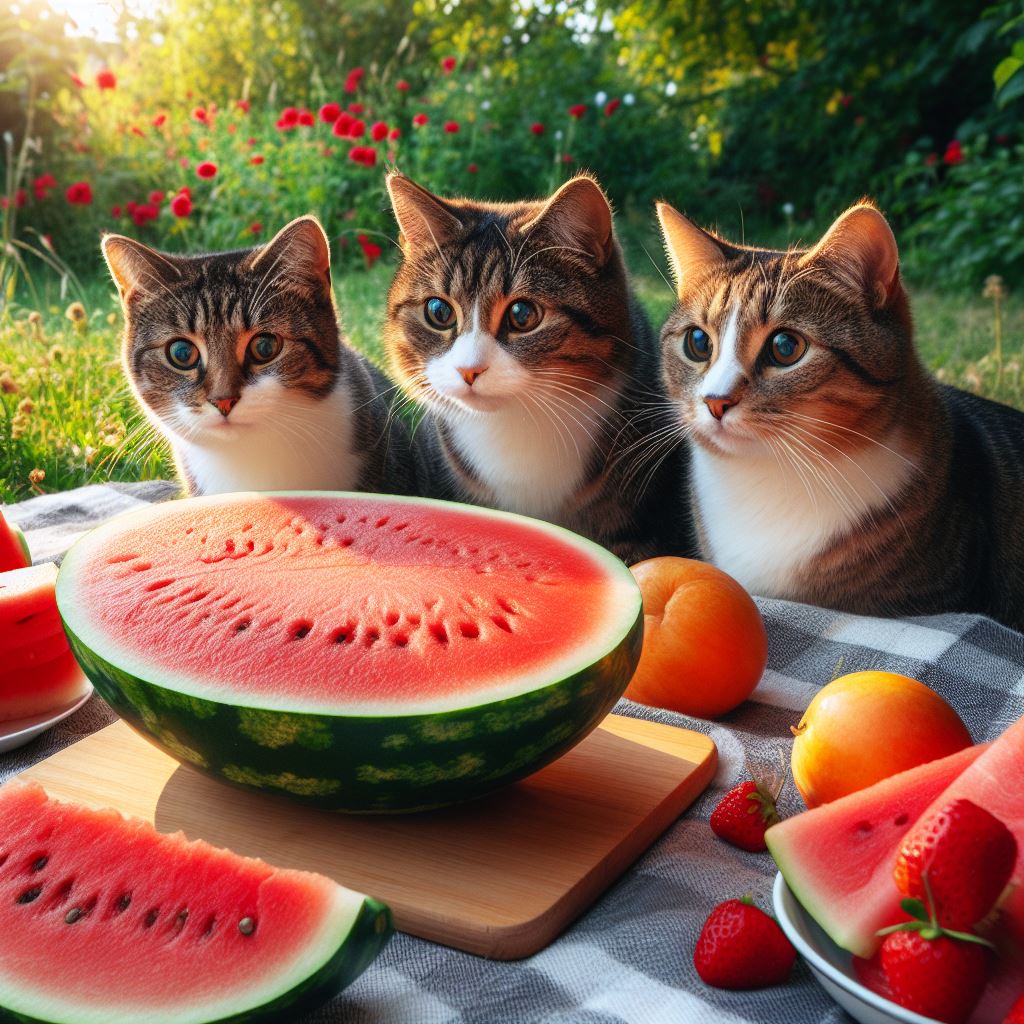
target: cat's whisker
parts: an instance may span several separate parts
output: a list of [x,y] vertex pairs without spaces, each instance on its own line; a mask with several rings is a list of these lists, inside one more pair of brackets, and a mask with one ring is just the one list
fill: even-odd
[[522,262],[520,269],[524,268],[532,259],[546,252],[553,251],[567,251],[579,254],[589,259],[593,259],[593,254],[586,250],[575,247],[564,245],[554,245],[541,248],[534,251]]
[[854,435],[883,449],[901,460],[916,473],[920,473],[921,469],[911,460],[889,446],[868,435],[847,426],[804,414],[794,410],[789,410],[787,415],[825,426],[835,431],[841,431]]
[[658,263],[654,260],[646,246],[641,245],[642,249],[647,256],[652,265],[664,281],[670,292],[674,295],[676,294],[676,288],[669,280],[664,273]]

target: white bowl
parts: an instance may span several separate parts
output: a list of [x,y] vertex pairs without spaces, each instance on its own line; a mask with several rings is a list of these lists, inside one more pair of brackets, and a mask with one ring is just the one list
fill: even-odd
[[789,889],[780,872],[773,887],[773,901],[776,918],[786,936],[808,963],[816,978],[827,992],[849,1015],[862,1024],[935,1024],[934,1020],[906,1009],[874,993],[857,980],[852,963],[852,955],[834,944],[805,910]]
[[32,717],[0,723],[0,754],[12,750],[26,744],[83,706],[93,693],[93,687],[89,684],[85,693],[64,707]]

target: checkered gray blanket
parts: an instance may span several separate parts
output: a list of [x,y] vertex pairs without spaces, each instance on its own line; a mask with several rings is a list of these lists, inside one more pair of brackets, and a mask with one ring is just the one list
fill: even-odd
[[[769,667],[752,700],[715,724],[622,701],[616,711],[707,732],[718,745],[721,765],[713,786],[593,908],[547,949],[521,962],[491,962],[400,933],[370,969],[334,1003],[294,1024],[441,1024],[445,1022],[487,1024],[683,1024],[687,1022],[837,1022],[847,1020],[800,963],[787,986],[738,994],[705,987],[694,973],[691,951],[704,919],[716,902],[749,892],[768,910],[774,867],[769,855],[744,853],[714,838],[706,821],[720,795],[743,776],[745,758],[755,763],[775,761],[779,747],[788,747],[790,729],[818,688],[832,678],[841,659],[843,672],[871,669],[896,671],[924,680],[953,703],[978,741],[994,737],[1024,713],[1024,636],[978,616],[957,615],[895,620],[857,617],[781,601],[759,600],[770,638]],[[176,487],[163,481],[139,484],[94,486],[63,494],[38,497],[5,511],[25,529],[37,559],[57,558],[82,531],[127,508],[173,496]],[[95,697],[85,708],[26,747],[0,757],[1,780],[108,723],[114,714]],[[801,802],[789,787],[782,812],[797,812]]]

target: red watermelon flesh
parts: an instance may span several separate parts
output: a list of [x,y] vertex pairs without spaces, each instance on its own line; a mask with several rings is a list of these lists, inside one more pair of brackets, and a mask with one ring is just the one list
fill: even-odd
[[765,840],[791,891],[836,944],[861,957],[870,957],[880,942],[876,931],[897,919],[900,897],[892,877],[898,847],[909,828],[944,790],[981,755],[986,748],[980,744],[898,774],[865,789],[787,819],[769,828]]
[[[277,868],[183,836],[159,834],[146,822],[50,799],[39,785],[14,782],[0,788],[0,980],[0,1007],[30,1019],[75,1024],[106,1024],[155,1019],[189,1024],[230,1018],[267,1005],[329,966],[339,978],[337,954],[355,940],[364,946],[347,965],[348,980],[366,966],[391,932],[386,908],[319,875]],[[365,929],[367,906],[373,911]]]
[[48,563],[0,573],[0,718],[2,722],[34,716],[67,705],[86,691],[88,683],[69,649],[56,606],[54,589],[57,573],[56,565]]
[[24,540],[24,535],[16,528],[7,523],[2,511],[0,509],[0,572],[26,567],[31,564]]

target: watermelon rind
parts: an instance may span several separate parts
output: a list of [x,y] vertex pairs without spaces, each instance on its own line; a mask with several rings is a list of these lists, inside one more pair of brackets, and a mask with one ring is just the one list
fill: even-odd
[[[235,786],[271,793],[325,809],[359,813],[400,813],[425,810],[469,800],[531,774],[569,750],[597,726],[621,696],[639,661],[643,631],[642,597],[628,569],[608,551],[558,526],[526,519],[531,527],[555,532],[594,555],[622,585],[624,608],[604,647],[576,657],[577,669],[549,681],[528,680],[529,689],[493,700],[475,695],[473,706],[452,707],[444,704],[403,713],[391,707],[336,711],[313,707],[294,710],[251,703],[259,697],[208,698],[188,678],[157,679],[151,668],[89,627],[77,596],[78,566],[87,550],[131,517],[145,515],[149,509],[124,514],[80,540],[65,557],[57,583],[57,600],[71,649],[98,692],[128,724],[176,759]],[[290,492],[275,496],[367,499],[367,495],[318,492]],[[450,503],[380,495],[383,500],[450,507]],[[473,507],[472,514],[521,519],[511,514]]]
[[248,1024],[289,1021],[305,1010],[313,1009],[330,999],[358,978],[385,946],[395,930],[388,906],[374,899],[339,887],[337,911],[329,917],[326,929],[289,973],[269,979],[262,989],[241,993],[234,991],[217,1005],[188,1005],[187,984],[182,987],[181,1004],[171,1009],[133,1007],[122,1011],[117,1004],[115,978],[109,1004],[94,1007],[39,992],[5,986],[0,971],[0,1022],[18,1022],[22,1024],[134,1024],[142,1018],[149,1024]]
[[26,561],[26,565],[32,565],[32,558],[26,536],[20,527],[10,522],[8,525],[24,555]]

